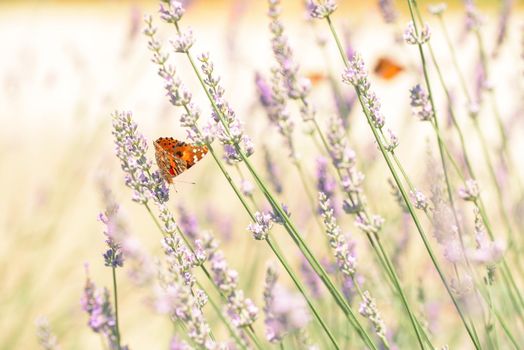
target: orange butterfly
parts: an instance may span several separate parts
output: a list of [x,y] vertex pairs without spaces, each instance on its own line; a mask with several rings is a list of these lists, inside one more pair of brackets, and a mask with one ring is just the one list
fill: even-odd
[[175,139],[171,137],[163,137],[154,141],[156,161],[163,177],[169,184],[173,184],[173,178],[190,168],[208,152],[208,148],[205,146],[195,146]]
[[322,81],[326,80],[327,76],[323,73],[319,71],[312,71],[308,73],[307,72],[306,76],[311,82],[312,85],[315,86],[322,82]]
[[404,70],[405,68],[395,61],[387,57],[380,57],[376,64],[374,68],[374,73],[380,77],[386,80],[391,80]]

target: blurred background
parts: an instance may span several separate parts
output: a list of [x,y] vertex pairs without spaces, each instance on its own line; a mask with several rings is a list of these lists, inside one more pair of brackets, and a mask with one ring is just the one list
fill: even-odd
[[[113,151],[110,114],[115,110],[132,110],[141,131],[150,141],[162,136],[184,138],[185,133],[178,125],[178,112],[169,105],[142,32],[144,14],[156,14],[159,3],[152,1],[0,1],[0,273],[2,284],[0,291],[0,349],[37,349],[34,322],[40,315],[47,316],[64,349],[92,349],[101,346],[98,337],[89,330],[79,302],[85,279],[84,263],[90,263],[90,277],[99,285],[111,285],[110,271],[103,266],[104,237],[102,224],[96,218],[103,209],[100,180],[108,184],[127,216],[133,218],[131,230],[151,254],[158,253],[160,236],[141,207],[130,201],[130,191],[123,186],[123,175]],[[269,38],[266,2],[257,0],[186,0],[187,11],[182,23],[192,27],[196,38],[195,52],[209,51],[226,89],[229,101],[255,137],[255,144],[270,147],[280,164],[285,164],[286,154],[274,129],[268,129],[264,113],[258,104],[254,82],[255,71],[267,75],[273,63]],[[172,208],[182,207],[197,215],[202,226],[217,231],[232,266],[242,271],[247,253],[255,249],[245,230],[249,221],[246,215],[235,215],[240,206],[210,159],[205,159],[199,165],[179,178],[197,185],[178,183],[171,199]],[[400,14],[399,27],[384,24],[375,1],[340,1],[340,8],[335,14],[336,23],[371,65],[386,54],[416,73],[416,52],[395,45],[395,36],[407,22],[406,2],[397,1]],[[121,328],[125,339],[134,349],[167,348],[172,325],[166,317],[155,314],[146,301],[149,290],[135,288],[121,273]],[[284,1],[283,18],[287,33],[303,72],[312,77],[326,75],[326,64],[338,76],[342,70],[332,44],[328,45],[330,60],[326,61],[316,43],[318,38],[328,34],[323,25],[316,29],[307,22],[302,1]],[[415,140],[424,140],[425,134],[405,123],[410,118],[408,89],[417,79],[406,73],[392,80],[374,79],[392,128],[399,130],[402,155],[415,175],[421,175],[424,169],[411,155],[425,152],[424,146],[415,146]],[[503,114],[509,121],[521,97],[508,98],[522,80],[512,63],[522,52],[523,1],[515,1],[506,45],[497,60],[493,75],[508,76],[508,81],[498,86]],[[375,166],[376,151],[363,123],[355,122],[355,134],[366,135],[352,144],[361,155],[369,156],[362,166],[381,181],[368,182],[370,202],[389,192],[381,164]],[[479,1],[478,5],[486,17],[485,41],[494,42],[502,1]],[[446,15],[457,41],[463,28],[464,15],[462,2],[448,2],[450,9]],[[334,106],[323,97],[329,90],[321,78],[312,91],[320,111],[332,113]],[[186,61],[181,60],[177,68],[186,85],[199,91]],[[474,52],[474,43],[466,40],[461,43],[461,59],[466,63]],[[376,202],[376,210],[387,217],[394,200],[389,198]],[[300,207],[300,200],[291,191],[284,197],[291,207]],[[166,41],[174,35],[171,29],[162,24],[159,35]],[[195,94],[206,117],[210,114],[202,94]],[[443,45],[440,32],[434,29],[434,46]],[[253,281],[241,280],[241,285],[262,283],[262,275]],[[264,247],[258,257],[263,261],[269,256]],[[255,161],[263,164],[263,153],[259,150]],[[449,64],[449,56],[444,53],[440,59]],[[307,217],[297,209],[296,218]],[[313,174],[315,164],[308,164],[309,171]],[[425,9],[428,2],[422,0],[419,5]],[[472,71],[473,67],[465,63],[464,69]],[[435,19],[425,12],[429,23]],[[522,147],[517,139],[514,150]],[[307,156],[309,145],[301,150]]]

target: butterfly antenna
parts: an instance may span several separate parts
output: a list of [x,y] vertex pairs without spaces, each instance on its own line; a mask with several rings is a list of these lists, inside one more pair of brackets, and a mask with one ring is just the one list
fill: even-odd
[[177,180],[177,182],[182,183],[194,185],[197,183],[195,182],[193,182],[181,180]]

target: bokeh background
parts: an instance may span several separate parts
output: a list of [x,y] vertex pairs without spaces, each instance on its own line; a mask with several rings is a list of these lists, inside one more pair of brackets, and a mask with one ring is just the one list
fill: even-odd
[[[158,3],[150,1],[0,1],[0,312],[0,349],[37,349],[34,323],[38,316],[47,316],[64,349],[90,349],[100,347],[100,340],[88,328],[79,302],[85,279],[85,262],[90,264],[90,276],[99,285],[111,285],[110,272],[103,266],[104,236],[97,215],[103,209],[99,181],[109,184],[127,217],[132,218],[131,230],[151,254],[160,253],[159,235],[143,209],[130,200],[130,191],[123,186],[123,174],[113,153],[110,113],[116,109],[132,111],[142,131],[150,141],[163,135],[184,138],[185,133],[178,125],[178,113],[169,105],[142,35],[144,14],[156,14]],[[257,101],[254,83],[255,72],[268,73],[272,63],[265,0],[194,0],[188,2],[184,24],[193,28],[197,41],[194,52],[209,51],[226,88],[229,101],[246,124],[257,145],[266,145],[282,166],[281,174],[288,189],[283,196],[302,226],[307,227],[307,211],[300,210],[303,199],[293,191],[293,178],[286,169],[286,155],[275,129],[267,127],[267,120]],[[410,121],[408,88],[417,81],[416,54],[395,44],[394,33],[399,29],[383,24],[375,1],[340,1],[340,8],[335,15],[337,25],[350,34],[352,44],[372,64],[379,56],[387,54],[406,66],[407,72],[391,81],[374,80],[392,127],[399,131],[401,156],[414,176],[422,176],[425,168],[415,155],[424,153],[425,133]],[[216,230],[230,263],[242,273],[255,257],[260,260],[260,273],[269,255],[261,244],[257,246],[244,231],[248,221],[226,183],[208,158],[181,176],[181,180],[197,184],[178,183],[171,199],[172,208],[182,207],[196,214],[202,227]],[[121,327],[125,341],[135,349],[167,348],[172,325],[167,318],[153,312],[147,302],[150,290],[133,287],[122,272],[120,276]],[[326,35],[324,27],[316,29],[307,23],[301,1],[284,1],[283,18],[289,38],[304,73],[325,74],[326,65],[338,75],[341,70],[334,48],[330,46],[331,58],[326,61],[316,45],[317,36]],[[515,118],[515,109],[520,97],[511,95],[520,82],[513,63],[522,50],[523,1],[515,1],[507,42],[493,70],[496,76],[508,76],[507,82],[498,84],[501,110],[506,119]],[[361,163],[366,172],[369,200],[386,219],[395,202],[390,198],[382,163],[374,161],[377,155],[364,123],[355,120],[353,147],[363,159]],[[493,42],[501,1],[477,2],[486,17],[486,40]],[[447,18],[457,39],[463,29],[462,3],[451,2]],[[321,112],[333,113],[327,86],[321,82],[314,86],[313,94]],[[461,60],[469,75],[473,69],[474,42],[465,41],[461,47]],[[180,59],[178,70],[189,88],[198,86],[186,62]],[[243,287],[253,291],[263,282],[263,274],[240,280]],[[407,22],[405,2],[398,1],[402,24]],[[194,96],[207,116],[209,111],[203,95]],[[160,36],[167,41],[174,34],[163,25]],[[440,33],[435,29],[434,46],[443,45]],[[412,250],[407,260],[426,262]],[[263,152],[258,148],[255,161],[263,165]],[[301,151],[306,158],[312,147],[305,142]],[[513,145],[516,155],[523,145],[517,140]],[[448,54],[439,54],[445,65],[450,63]],[[308,171],[313,175],[315,164],[307,164]],[[421,0],[424,9],[428,2]]]

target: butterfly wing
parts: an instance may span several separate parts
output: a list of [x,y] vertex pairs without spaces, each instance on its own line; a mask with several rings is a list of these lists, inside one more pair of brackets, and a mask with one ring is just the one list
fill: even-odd
[[154,142],[155,150],[155,155],[158,166],[165,180],[169,183],[173,183],[172,179],[191,167],[208,152],[207,146],[194,146],[170,137],[165,138],[159,138]]
[[175,155],[184,161],[187,165],[187,169],[191,168],[194,164],[200,160],[206,153],[207,155],[208,150],[206,146],[195,146],[187,144],[181,141],[174,149]]
[[399,64],[391,59],[387,57],[381,57],[377,62],[374,69],[375,74],[382,78],[386,80],[391,80],[405,69]]

